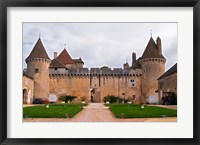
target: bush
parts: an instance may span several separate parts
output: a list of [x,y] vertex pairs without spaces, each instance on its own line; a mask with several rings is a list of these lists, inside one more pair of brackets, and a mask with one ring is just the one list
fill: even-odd
[[177,97],[176,93],[172,92],[174,93],[172,93],[168,96],[164,97],[162,97],[162,104],[165,105],[177,105]]
[[115,96],[111,95],[106,96],[104,98],[104,102],[110,101],[108,102],[112,103],[116,103],[117,102],[119,98]]
[[126,103],[129,101],[127,99],[119,98],[119,101],[117,102],[121,103],[123,102]]
[[77,96],[72,96],[68,95],[66,96],[62,96],[58,99],[61,101],[64,101],[66,104],[69,100],[71,103],[76,97]]

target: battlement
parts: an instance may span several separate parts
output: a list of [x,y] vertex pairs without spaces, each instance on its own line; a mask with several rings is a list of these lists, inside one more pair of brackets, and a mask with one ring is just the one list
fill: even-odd
[[114,69],[108,68],[103,68],[105,69],[98,68],[94,68],[88,69],[90,68],[73,69],[60,69],[58,68],[57,70],[53,69],[49,69],[49,75],[52,76],[58,76],[62,75],[73,76],[100,76],[98,75],[103,76],[141,76],[142,74],[142,72],[140,71],[133,71],[132,69],[124,70],[121,68],[112,68]]
[[166,59],[162,58],[145,58],[147,59],[142,59],[138,62],[141,64],[145,62],[156,62],[165,63],[166,61]]
[[51,61],[51,60],[44,58],[28,58],[30,59],[26,59],[26,63],[31,62],[36,62],[41,61],[42,62],[46,62],[50,63]]

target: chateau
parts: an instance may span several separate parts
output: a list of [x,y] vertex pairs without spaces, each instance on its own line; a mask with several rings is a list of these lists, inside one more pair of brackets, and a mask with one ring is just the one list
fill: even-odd
[[103,102],[103,98],[108,95],[112,95],[116,96],[120,98],[132,98],[134,103],[160,103],[160,98],[158,94],[158,81],[157,79],[165,73],[165,66],[166,60],[162,53],[161,39],[157,36],[156,43],[152,37],[151,37],[141,57],[136,60],[136,53],[132,52],[132,64],[130,65],[126,62],[123,66],[123,68],[110,68],[106,67],[96,68],[84,68],[84,63],[81,58],[77,59],[73,59],[69,54],[66,48],[57,56],[57,52],[54,52],[54,58],[52,61],[45,50],[49,48],[44,48],[41,38],[38,39],[29,56],[25,60],[27,64],[27,69],[23,71],[23,103],[32,103],[33,99],[37,98],[50,99],[54,101],[58,101],[58,98],[64,95],[68,95],[77,96],[76,101],[80,101],[80,98],[84,96],[88,102]]

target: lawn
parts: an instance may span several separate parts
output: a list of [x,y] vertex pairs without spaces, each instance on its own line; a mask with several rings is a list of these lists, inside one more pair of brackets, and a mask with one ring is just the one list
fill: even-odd
[[66,118],[67,117],[71,118],[81,111],[83,109],[82,104],[50,104],[48,110],[45,105],[34,106],[30,107],[24,107],[23,110],[23,117],[26,118],[28,117],[33,118]]
[[110,107],[109,108],[113,114],[114,114],[116,118],[152,118],[169,117],[176,117],[177,115],[177,111],[172,109],[163,108],[154,106],[145,106],[144,109],[141,109],[140,105],[130,104],[107,104],[105,105]]

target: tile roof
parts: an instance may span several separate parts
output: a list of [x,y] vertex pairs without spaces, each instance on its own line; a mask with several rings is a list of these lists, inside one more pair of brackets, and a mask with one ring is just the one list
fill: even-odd
[[74,62],[69,54],[65,48],[64,49],[59,55],[56,59],[63,64],[75,64],[75,62]]
[[27,59],[36,58],[40,58],[49,59],[50,61],[50,59],[46,51],[40,38],[39,38],[34,47],[30,54],[26,59],[27,61]]
[[158,80],[165,77],[177,72],[177,62],[176,64],[171,67],[171,68],[158,78]]
[[56,59],[54,59],[51,61],[50,68],[67,68],[65,66]]
[[129,68],[132,69],[140,69],[141,67],[140,63],[139,62],[141,59],[141,57],[139,58],[134,62],[136,63],[132,63],[134,64]]
[[73,59],[74,62],[77,63],[83,63],[84,65],[84,63],[81,58],[77,59]]
[[144,52],[142,56],[142,59],[151,58],[161,58],[165,59],[163,55],[161,54],[159,54],[158,48],[155,42],[152,37],[151,37],[148,43]]

